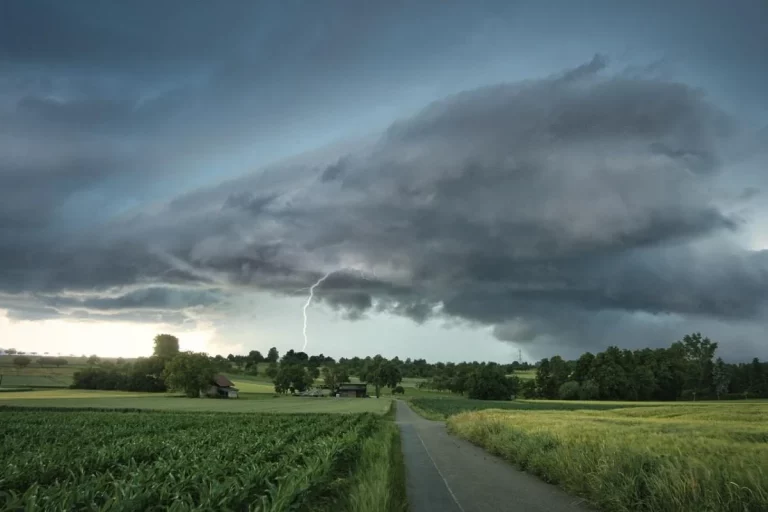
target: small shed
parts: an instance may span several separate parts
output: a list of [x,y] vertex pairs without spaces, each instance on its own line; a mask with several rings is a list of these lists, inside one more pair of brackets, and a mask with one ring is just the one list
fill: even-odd
[[367,393],[367,384],[363,383],[348,383],[339,385],[336,391],[336,395],[343,397],[355,397],[362,398],[366,397]]
[[207,392],[206,395],[213,398],[239,398],[239,390],[234,387],[234,383],[224,375],[218,374],[220,375],[215,375]]

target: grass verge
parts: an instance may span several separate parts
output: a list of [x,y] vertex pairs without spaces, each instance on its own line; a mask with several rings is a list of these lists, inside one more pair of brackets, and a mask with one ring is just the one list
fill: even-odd
[[406,512],[408,508],[405,492],[405,483],[404,464],[401,447],[399,431],[395,424],[386,420],[382,420],[380,430],[375,436],[367,440],[363,446],[346,505],[346,510],[358,512]]
[[709,405],[689,406],[682,405],[619,409],[611,411],[550,411],[522,410],[512,411],[490,410],[457,414],[448,419],[449,431],[517,464],[521,468],[588,500],[602,510],[614,512],[644,511],[675,512],[723,511],[753,512],[768,510],[768,408],[765,404],[725,404],[719,407]]

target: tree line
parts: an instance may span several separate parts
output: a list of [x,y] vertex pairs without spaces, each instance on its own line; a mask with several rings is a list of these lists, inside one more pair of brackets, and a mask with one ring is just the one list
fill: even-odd
[[175,358],[182,355],[180,351],[178,338],[169,334],[160,334],[154,337],[154,350],[152,356],[139,358],[131,363],[126,363],[121,357],[115,362],[103,361],[97,356],[91,356],[86,360],[89,367],[74,373],[71,388],[76,389],[109,390],[151,392],[166,392],[170,387],[168,383],[168,371],[169,363]]
[[698,333],[693,333],[674,343],[669,348],[629,350],[612,346],[597,354],[585,353],[576,360],[567,361],[559,356],[543,359],[537,363],[535,380],[524,382],[521,391],[522,395],[529,398],[598,400],[661,401],[712,399],[768,398],[768,365],[755,358],[749,363],[727,364],[720,357],[714,358],[719,344]]
[[20,369],[23,369],[29,366],[35,362],[42,367],[46,366],[51,367],[53,366],[58,367],[64,366],[68,364],[68,360],[63,357],[52,357],[46,356],[40,357],[35,360],[28,356],[24,355],[18,355],[13,358],[13,365]]
[[[519,396],[525,398],[578,400],[652,400],[657,401],[752,398],[768,398],[768,364],[755,359],[750,363],[728,364],[716,355],[718,343],[695,332],[666,348],[630,350],[612,346],[596,354],[588,352],[573,361],[557,356],[543,359],[534,364],[516,361],[507,365],[490,362],[430,363],[423,359],[385,359],[382,355],[335,359],[322,354],[314,355],[290,350],[281,356],[276,347],[270,348],[265,357],[256,349],[247,354],[210,357],[204,354],[180,353],[177,339],[169,334],[155,337],[155,352],[150,358],[141,358],[130,364],[103,364],[76,373],[73,386],[88,389],[114,389],[136,391],[164,391],[177,388],[194,397],[218,373],[258,375],[261,364],[267,377],[272,381],[277,393],[301,392],[317,385],[332,390],[356,377],[373,386],[378,397],[384,387],[400,392],[403,378],[423,378],[418,387],[463,395],[469,398],[503,400]],[[515,372],[535,371],[534,379],[520,379]]]
[[355,375],[363,382],[373,385],[376,396],[380,396],[382,387],[386,387],[402,392],[402,388],[398,386],[404,376],[397,365],[379,355],[366,358],[359,366],[352,366],[342,359],[337,362],[331,357],[324,356],[323,354],[310,356],[303,352],[297,352],[291,349],[281,357],[274,347],[269,353],[275,356],[266,368],[266,375],[271,378],[277,393],[287,393],[302,392],[314,386],[317,380],[321,379],[320,387],[334,391],[342,384],[350,382],[350,376]]
[[755,358],[749,363],[726,364],[721,357],[714,358],[719,344],[698,333],[693,333],[674,343],[668,348],[629,350],[612,346],[596,354],[587,351],[576,360],[566,360],[559,356],[541,359],[531,367],[535,369],[535,379],[519,379],[513,373],[526,368],[521,365],[500,365],[492,363],[437,363],[429,368],[430,377],[418,385],[423,388],[454,393],[480,399],[508,399],[515,396],[531,399],[646,401],[768,398],[768,364]]

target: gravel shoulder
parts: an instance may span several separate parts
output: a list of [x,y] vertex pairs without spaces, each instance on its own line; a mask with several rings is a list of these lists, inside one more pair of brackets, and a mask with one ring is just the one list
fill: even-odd
[[580,498],[572,497],[557,487],[546,483],[533,476],[518,470],[508,463],[463,440],[449,435],[443,422],[426,420],[411,410],[404,401],[397,400],[396,419],[401,432],[402,446],[406,468],[406,488],[411,512],[486,512],[576,512],[589,511]]

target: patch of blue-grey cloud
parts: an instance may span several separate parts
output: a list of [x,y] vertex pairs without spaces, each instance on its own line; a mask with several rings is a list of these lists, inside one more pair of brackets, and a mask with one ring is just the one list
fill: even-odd
[[[575,329],[608,313],[696,315],[744,323],[761,317],[766,256],[739,246],[735,238],[764,219],[759,209],[745,207],[766,189],[757,128],[766,125],[768,65],[763,61],[765,5],[747,1],[731,7],[717,2],[633,3],[456,2],[448,6],[431,3],[229,3],[226,8],[206,3],[6,2],[0,21],[0,241],[0,290],[16,298],[3,301],[13,309],[35,311],[36,297],[77,291],[90,314],[138,309],[142,299],[160,312],[223,307],[225,295],[252,288],[292,295],[338,265],[376,269],[373,281],[342,274],[330,277],[318,297],[357,318],[369,311],[405,315],[419,322],[437,314],[497,327],[498,338],[574,339],[579,344],[600,332]],[[101,290],[138,284],[147,291],[126,290],[123,298],[100,299]],[[368,139],[313,153],[307,151],[369,133]],[[183,286],[166,302],[157,301],[168,284]],[[306,156],[263,170],[265,163],[301,154]],[[627,317],[627,325],[639,333],[643,324]],[[44,310],[58,316],[73,310],[61,307]],[[510,319],[521,318],[526,328],[510,328]]]

